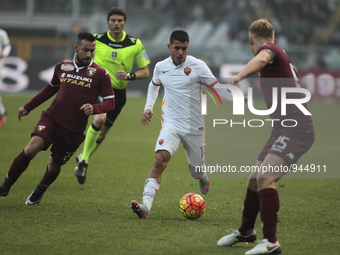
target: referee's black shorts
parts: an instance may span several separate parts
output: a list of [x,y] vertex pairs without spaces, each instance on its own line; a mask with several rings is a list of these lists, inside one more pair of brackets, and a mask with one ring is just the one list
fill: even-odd
[[115,108],[113,111],[107,112],[107,116],[106,121],[104,125],[108,127],[112,127],[113,125],[113,124],[120,113],[122,109],[126,102],[126,89],[121,90],[115,89],[113,89],[115,94]]

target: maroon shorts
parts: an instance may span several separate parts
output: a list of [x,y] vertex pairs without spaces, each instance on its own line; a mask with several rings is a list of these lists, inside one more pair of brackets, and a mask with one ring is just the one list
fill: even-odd
[[299,133],[287,128],[286,129],[277,131],[272,131],[271,135],[262,150],[258,158],[258,160],[262,162],[269,153],[274,154],[280,157],[285,160],[289,164],[295,164],[301,156],[309,150],[312,145],[314,141],[314,133]]
[[51,156],[56,164],[63,165],[67,163],[67,162],[77,149],[84,140],[86,135],[83,133],[71,131],[59,125],[46,116],[42,114],[40,119],[31,135],[32,136],[39,136],[43,138],[45,142],[45,146],[42,150],[47,150],[51,144],[53,144],[50,150],[51,152]]

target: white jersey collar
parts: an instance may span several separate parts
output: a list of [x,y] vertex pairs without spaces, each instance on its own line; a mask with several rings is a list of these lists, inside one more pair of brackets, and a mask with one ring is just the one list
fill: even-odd
[[77,64],[74,58],[73,61],[73,62],[76,69],[76,72],[78,72],[82,69],[87,68],[87,67],[92,65],[93,61],[92,59],[90,63],[88,66],[77,67],[79,66]]
[[186,64],[188,60],[189,54],[188,56],[187,54],[186,59],[182,64],[176,66],[174,63],[172,58],[171,57],[170,55],[169,58],[169,59],[174,67],[174,68],[178,68],[182,67],[182,65]]

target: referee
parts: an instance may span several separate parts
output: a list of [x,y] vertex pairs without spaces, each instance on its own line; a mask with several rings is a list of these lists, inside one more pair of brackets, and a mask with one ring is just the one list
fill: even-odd
[[[148,65],[150,62],[146,52],[140,40],[127,34],[123,30],[126,25],[127,19],[126,13],[122,8],[114,7],[109,10],[107,17],[108,31],[100,34],[95,34],[96,42],[96,47],[95,51],[94,62],[106,70],[110,74],[112,86],[115,94],[116,105],[114,110],[107,113],[95,115],[93,123],[88,129],[84,145],[83,152],[76,157],[77,165],[75,169],[75,174],[80,184],[84,184],[86,180],[86,173],[90,156],[94,153],[106,136],[126,102],[126,90],[127,82],[137,79],[146,79],[149,75],[149,70]],[[135,60],[139,68],[136,73],[132,73],[133,61]]]

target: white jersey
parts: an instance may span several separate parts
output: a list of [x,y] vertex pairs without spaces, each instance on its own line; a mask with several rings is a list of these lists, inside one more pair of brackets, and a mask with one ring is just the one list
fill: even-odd
[[11,49],[10,41],[7,34],[5,30],[0,29],[0,52],[2,55],[3,53],[6,58],[9,54]]
[[201,111],[201,86],[199,82],[211,85],[218,81],[206,64],[201,60],[188,55],[183,63],[177,66],[175,65],[170,57],[156,64],[152,80],[152,83],[157,86],[163,84],[165,93],[162,104],[162,124],[166,122],[174,126],[180,133],[195,134],[204,134],[204,120]]

